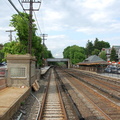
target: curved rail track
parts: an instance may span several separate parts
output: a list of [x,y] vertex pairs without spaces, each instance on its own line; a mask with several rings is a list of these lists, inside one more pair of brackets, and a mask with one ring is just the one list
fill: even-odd
[[[120,118],[120,105],[115,102],[114,102],[107,97],[103,95],[96,90],[92,87],[88,86],[87,82],[84,82],[82,79],[84,79],[89,82],[92,83],[97,84],[101,81],[97,81],[97,79],[94,79],[94,82],[92,80],[88,80],[91,78],[89,76],[87,79],[87,75],[85,76],[81,75],[82,74],[78,72],[77,73],[77,74],[73,71],[66,70],[66,72],[62,70],[57,71],[60,73],[61,73],[62,79],[64,76],[64,81],[65,79],[69,80],[69,82],[76,88],[78,92],[84,96],[84,100],[85,99],[89,102],[88,106],[90,106],[92,104],[93,107],[94,105],[94,108],[92,108],[92,112],[97,114],[100,119],[105,120],[119,120]],[[114,87],[114,84],[113,86],[111,85],[109,89],[106,88],[104,88],[108,90]],[[116,86],[119,88],[119,85]],[[116,89],[112,89],[112,91],[114,90]],[[120,102],[119,99],[118,101]],[[79,77],[81,76],[81,78]],[[102,85],[101,87],[103,87]],[[117,92],[119,92],[118,90]],[[108,88],[108,85],[107,86]],[[114,92],[113,93],[114,95]],[[96,112],[97,110],[97,113]]]

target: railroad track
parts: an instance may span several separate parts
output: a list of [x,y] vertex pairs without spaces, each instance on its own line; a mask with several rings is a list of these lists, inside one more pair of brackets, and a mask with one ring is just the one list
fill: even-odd
[[[86,84],[86,83],[77,79],[77,77],[74,77],[74,75],[71,76],[71,75],[60,70],[59,73],[61,73],[62,78],[67,79],[70,83],[71,84],[73,85],[78,92],[77,94],[81,94],[78,96],[83,96],[83,98],[82,99],[87,101],[86,105],[88,105],[88,107],[92,106],[94,107],[90,108],[93,113],[96,113],[96,115],[98,119],[107,120],[119,120],[120,118],[120,105],[117,104],[95,90],[91,87]],[[72,74],[74,73],[73,71]],[[78,104],[80,103],[75,103]]]
[[60,92],[57,86],[56,85],[55,77],[53,69],[51,70],[51,74],[49,78],[50,79],[48,85],[46,89],[46,92],[43,99],[40,113],[39,120],[67,120],[67,116],[65,110],[60,94]]
[[110,82],[109,83],[109,79],[107,82],[105,78],[105,81],[104,78],[96,77],[96,75],[87,74],[80,71],[71,70],[67,70],[66,72],[73,76],[74,77],[75,77],[94,87],[105,93],[106,93],[110,96],[118,100],[120,100],[120,85],[118,84],[114,84]]
[[31,95],[27,100],[24,105],[25,106],[22,106],[20,110],[14,116],[13,120],[19,119],[20,120],[24,119],[25,120],[68,120],[84,120],[84,119],[77,109],[77,108],[71,98],[69,94],[62,83],[61,82],[56,72],[50,69],[47,74],[42,78],[45,78],[41,80],[40,85],[41,85],[40,90],[34,93],[31,93]]

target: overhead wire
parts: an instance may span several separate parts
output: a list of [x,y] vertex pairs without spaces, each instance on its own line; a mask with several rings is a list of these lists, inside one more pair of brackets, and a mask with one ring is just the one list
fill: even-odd
[[35,17],[38,28],[41,34],[42,34],[42,32],[39,24],[36,16],[35,12],[32,13],[34,13],[34,17]]
[[[35,17],[38,29],[40,32],[41,35],[42,33],[42,32],[40,28],[40,26],[37,19],[35,12],[32,13],[34,13],[34,17]],[[21,2],[20,1],[20,0],[17,1],[20,3],[20,4],[25,13],[26,13],[26,12]],[[40,3],[39,10],[41,6],[41,5]],[[43,0],[39,1],[42,2],[42,1]],[[37,32],[36,33],[39,35]]]
[[[32,13],[34,13],[34,17],[35,17],[38,28],[39,32],[40,30],[40,34],[41,36],[42,32],[39,24],[36,16],[35,12]],[[40,10],[41,5],[42,4],[40,4],[39,8]],[[40,0],[40,3],[42,2],[42,0]]]
[[20,4],[25,13],[26,13],[26,12],[21,2],[20,1],[20,0],[17,1],[20,3]]
[[[13,7],[22,18],[27,25],[29,26],[29,25],[28,21],[25,20],[23,16],[22,16],[20,12],[15,6],[11,0],[8,0]],[[39,24],[36,16],[35,11],[34,13],[33,11],[34,15],[37,25],[39,32],[40,30],[40,34],[41,36],[42,32]],[[21,2],[20,1],[20,0],[17,1],[20,3],[20,4],[24,12],[26,13],[26,12]],[[38,36],[40,35],[38,34],[37,32]],[[41,0],[41,1],[42,1],[43,0]],[[41,6],[41,5],[40,4],[40,6]]]
[[22,18],[27,25],[29,26],[29,24],[24,18],[21,14],[20,12],[15,6],[11,0],[8,0],[10,3],[18,13]]
[[[3,1],[8,5],[6,6],[10,6],[8,7],[13,11],[14,10],[13,7],[12,7],[4,0]],[[11,11],[10,10],[10,12],[11,12]]]

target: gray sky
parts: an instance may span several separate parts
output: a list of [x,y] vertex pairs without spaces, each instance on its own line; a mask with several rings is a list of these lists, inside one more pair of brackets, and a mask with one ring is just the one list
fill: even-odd
[[[90,40],[94,42],[95,38],[98,38],[99,40],[103,40],[110,43],[111,47],[113,45],[120,45],[120,0],[42,0],[41,6],[40,10],[36,14],[42,33],[48,34],[47,41],[46,39],[45,43],[48,48],[52,53],[54,57],[58,57],[58,58],[62,57],[62,53],[64,49],[68,46],[77,45],[83,47],[85,47],[88,40]],[[5,43],[9,41],[9,33],[8,33],[4,31],[11,29],[15,29],[9,27],[10,20],[12,15],[17,13],[7,0],[0,0],[0,14],[1,18],[0,25],[0,43]],[[20,11],[22,11],[22,9],[20,5],[17,0],[12,0]],[[15,39],[16,33],[13,33],[13,39]],[[37,32],[39,36],[41,34],[39,30]]]

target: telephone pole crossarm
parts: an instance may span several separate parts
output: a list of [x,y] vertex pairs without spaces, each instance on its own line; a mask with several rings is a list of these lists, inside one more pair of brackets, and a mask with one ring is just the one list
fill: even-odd
[[[21,0],[21,3],[29,4],[30,5],[29,8],[30,9],[26,9],[25,9],[22,4],[23,9],[27,11],[28,10],[29,11],[29,31],[28,44],[28,53],[31,54],[32,54],[32,31],[33,33],[32,28],[32,12],[34,11],[38,11],[40,7],[41,3],[41,0]],[[35,2],[36,3],[38,4],[39,2],[39,8],[38,9],[34,9],[33,7]]]
[[[22,3],[33,3],[31,4],[37,3],[38,4],[39,3],[38,9],[33,8],[35,9],[32,8],[32,11],[39,11],[41,3],[41,1],[31,0],[22,0]],[[26,9],[24,8],[25,11],[30,11],[30,9]]]
[[10,32],[9,38],[10,36],[10,41],[12,41],[12,32],[16,32],[13,30],[6,30],[6,32]]
[[45,42],[43,41],[48,40],[44,38],[48,36],[48,34],[41,34],[43,42],[44,47],[45,46]]

